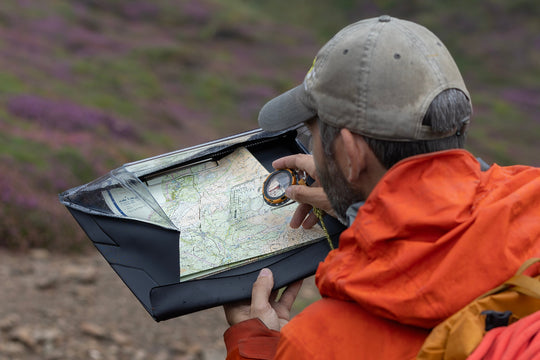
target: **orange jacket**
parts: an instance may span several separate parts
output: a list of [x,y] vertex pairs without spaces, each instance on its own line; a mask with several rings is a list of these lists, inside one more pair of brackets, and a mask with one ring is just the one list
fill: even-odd
[[225,334],[229,359],[251,358],[266,359],[414,359],[430,329],[477,297],[511,277],[526,259],[540,255],[540,169],[523,166],[501,167],[495,165],[483,173],[476,159],[465,150],[452,150],[405,159],[390,169],[376,186],[359,212],[352,226],[341,234],[339,248],[331,252],[317,270],[316,282],[323,298],[308,307],[293,319],[279,332],[269,330],[258,320],[254,319],[232,326]]

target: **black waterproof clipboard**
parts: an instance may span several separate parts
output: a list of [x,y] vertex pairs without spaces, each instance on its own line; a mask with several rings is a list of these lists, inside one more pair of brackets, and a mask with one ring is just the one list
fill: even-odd
[[[199,162],[205,159],[225,156],[241,146],[247,148],[268,171],[272,171],[271,161],[280,157],[307,151],[309,136],[304,127],[285,132],[271,133],[257,130],[157,157],[126,165],[91,183],[60,193],[60,201],[64,204],[99,251],[152,317],[157,321],[161,321],[227,303],[250,298],[252,285],[262,267],[268,267],[274,272],[275,288],[279,288],[297,280],[314,274],[318,265],[326,256],[330,249],[327,239],[323,237],[306,245],[238,267],[201,278],[179,282],[179,230],[167,225],[167,221],[151,223],[137,219],[116,216],[110,212],[99,195],[105,190],[119,185],[138,193],[142,179],[155,173]],[[333,246],[337,248],[339,235],[344,227],[333,218],[326,216],[324,220],[333,241]],[[144,194],[138,196],[144,198]]]

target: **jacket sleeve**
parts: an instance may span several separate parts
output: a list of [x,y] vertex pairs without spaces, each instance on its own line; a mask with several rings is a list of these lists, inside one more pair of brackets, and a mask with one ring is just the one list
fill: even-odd
[[255,318],[241,322],[230,327],[224,334],[224,338],[227,351],[227,360],[240,359],[259,359],[263,360],[270,359],[274,359],[277,347],[280,337],[280,332],[270,329],[259,319]]

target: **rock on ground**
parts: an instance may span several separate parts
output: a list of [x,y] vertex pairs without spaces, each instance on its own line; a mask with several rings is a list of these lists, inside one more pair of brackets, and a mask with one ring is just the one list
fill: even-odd
[[[158,323],[154,321],[97,251],[81,256],[56,255],[44,250],[36,250],[23,254],[14,253],[0,250],[0,359],[35,360],[87,359],[100,360],[142,360],[146,359],[161,360],[177,359],[184,360],[206,360],[225,359],[226,353],[222,336],[228,326],[221,307],[206,310]],[[317,298],[318,294],[311,277],[305,283],[298,302],[303,307]]]

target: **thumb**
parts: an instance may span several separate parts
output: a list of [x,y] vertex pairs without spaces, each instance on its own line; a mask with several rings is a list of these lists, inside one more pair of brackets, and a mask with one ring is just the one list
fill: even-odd
[[251,318],[258,318],[270,328],[275,330],[279,330],[279,323],[275,311],[269,302],[274,300],[269,298],[272,296],[272,289],[274,284],[272,272],[267,268],[261,270],[257,279],[253,285],[252,293],[251,312]]
[[253,285],[252,294],[252,307],[258,308],[262,307],[269,302],[269,298],[271,294],[274,283],[273,279],[273,275],[270,269],[267,268],[263,268],[258,275],[257,279]]

